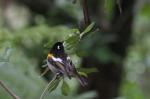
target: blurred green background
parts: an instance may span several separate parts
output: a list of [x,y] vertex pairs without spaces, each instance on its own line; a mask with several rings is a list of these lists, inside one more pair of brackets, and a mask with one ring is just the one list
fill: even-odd
[[[44,99],[115,99],[150,99],[150,85],[150,1],[148,0],[87,0],[91,21],[95,21],[96,27],[100,30],[87,35],[76,47],[76,51],[73,53],[69,53],[74,63],[77,67],[81,66],[86,68],[91,67],[97,67],[100,72],[89,75],[88,81],[89,85],[85,88],[81,87],[75,79],[71,80],[67,80],[71,89],[69,96],[63,96],[60,90],[60,86],[53,92],[46,95]],[[43,72],[44,68],[40,67],[44,64],[43,60],[47,58],[47,53],[51,46],[56,42],[65,40],[71,36],[74,32],[72,29],[79,29],[81,32],[84,24],[83,19],[82,4],[77,0],[76,4],[72,4],[73,0],[1,0],[0,3],[0,80],[2,81],[14,92],[22,99],[38,99],[42,93],[48,81],[51,81],[51,73],[46,74],[43,78],[39,78],[40,74]],[[12,99],[12,98],[0,85],[0,99]]]

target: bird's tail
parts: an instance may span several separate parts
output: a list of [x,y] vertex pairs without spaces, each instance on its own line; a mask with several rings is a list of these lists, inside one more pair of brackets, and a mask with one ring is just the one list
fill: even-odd
[[77,73],[76,78],[77,79],[78,79],[80,83],[83,87],[87,85],[88,84],[87,81],[86,77],[81,75]]

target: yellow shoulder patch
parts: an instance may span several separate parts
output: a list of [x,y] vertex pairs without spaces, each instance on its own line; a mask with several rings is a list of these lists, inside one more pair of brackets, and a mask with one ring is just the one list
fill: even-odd
[[48,58],[52,58],[53,56],[53,54],[49,53],[48,54]]

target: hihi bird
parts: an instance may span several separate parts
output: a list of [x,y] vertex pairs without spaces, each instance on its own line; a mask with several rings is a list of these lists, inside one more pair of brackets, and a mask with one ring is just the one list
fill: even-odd
[[47,64],[50,70],[55,74],[62,75],[60,76],[68,77],[70,79],[73,77],[77,78],[82,86],[86,86],[87,84],[87,82],[84,76],[81,76],[77,71],[74,64],[72,62],[70,58],[65,52],[64,45],[63,47],[63,42],[56,42],[52,47],[48,54],[47,59]]

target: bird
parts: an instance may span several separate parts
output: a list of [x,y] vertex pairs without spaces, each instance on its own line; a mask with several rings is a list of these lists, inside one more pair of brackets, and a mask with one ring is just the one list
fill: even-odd
[[87,84],[86,77],[83,76],[79,74],[73,63],[71,59],[67,54],[65,51],[64,44],[63,42],[56,42],[49,51],[47,57],[47,64],[49,69],[51,70],[53,74],[62,75],[60,76],[68,77],[70,79],[74,77],[74,78],[78,79],[80,83],[82,86],[86,86]]

